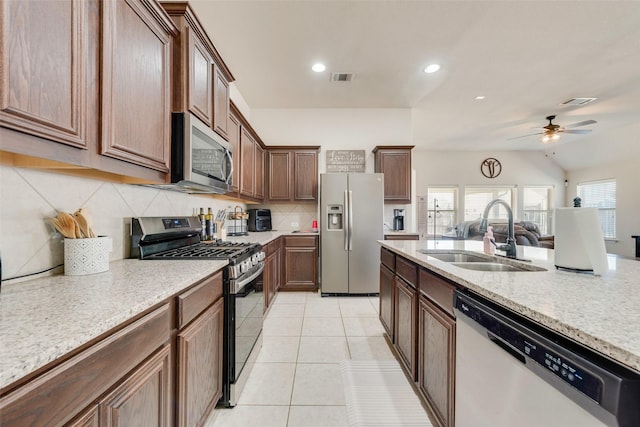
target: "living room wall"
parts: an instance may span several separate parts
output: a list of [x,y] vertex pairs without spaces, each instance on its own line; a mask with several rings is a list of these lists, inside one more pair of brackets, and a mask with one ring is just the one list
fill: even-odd
[[585,182],[612,179],[616,179],[616,228],[617,240],[606,241],[607,252],[635,258],[635,242],[630,236],[640,234],[640,197],[638,193],[638,184],[640,180],[640,173],[638,167],[638,158],[631,158],[626,160],[614,162],[590,168],[568,171],[567,176],[569,183],[567,194],[567,206],[571,206],[571,202],[577,194],[577,184]]

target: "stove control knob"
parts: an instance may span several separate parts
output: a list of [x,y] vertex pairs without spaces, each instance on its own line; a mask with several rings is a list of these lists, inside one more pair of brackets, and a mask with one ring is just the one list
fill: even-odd
[[262,251],[257,254],[258,256],[258,260],[261,261],[265,260],[266,257],[265,252]]

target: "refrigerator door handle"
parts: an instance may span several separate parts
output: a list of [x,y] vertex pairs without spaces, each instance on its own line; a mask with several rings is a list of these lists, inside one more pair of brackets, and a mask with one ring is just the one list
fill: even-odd
[[353,248],[353,208],[352,191],[348,191],[348,214],[347,212],[348,220],[348,249],[350,252]]
[[347,219],[349,214],[349,201],[348,192],[346,189],[344,192],[344,203],[345,209],[344,216],[344,229],[343,233],[344,239],[344,250],[347,251],[349,250],[350,231]]

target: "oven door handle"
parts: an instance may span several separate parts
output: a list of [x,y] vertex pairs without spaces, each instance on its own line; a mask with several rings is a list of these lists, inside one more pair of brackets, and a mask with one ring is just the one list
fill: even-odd
[[263,272],[264,268],[264,263],[261,263],[258,269],[249,276],[240,280],[236,280],[235,285],[235,292],[233,293],[239,293],[240,289],[241,289],[256,278]]

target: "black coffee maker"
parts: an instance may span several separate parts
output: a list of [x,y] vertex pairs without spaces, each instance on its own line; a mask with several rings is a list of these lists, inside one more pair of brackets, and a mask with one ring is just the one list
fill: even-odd
[[404,229],[404,209],[394,209],[393,228],[394,231],[403,231]]

